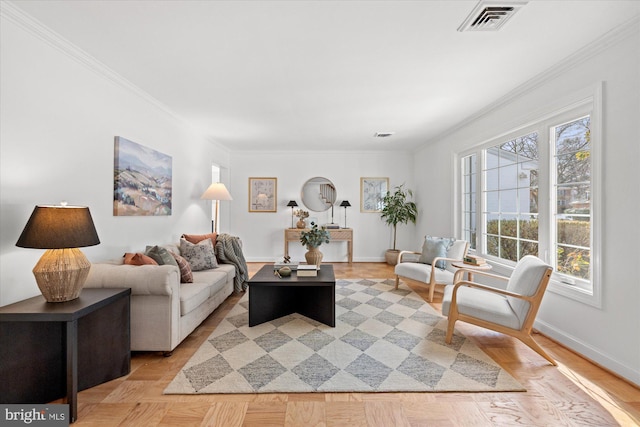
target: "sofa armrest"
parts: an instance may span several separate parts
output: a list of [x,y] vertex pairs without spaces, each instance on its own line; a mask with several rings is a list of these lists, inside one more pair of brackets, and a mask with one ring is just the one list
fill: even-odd
[[103,263],[94,263],[91,267],[85,286],[91,288],[131,288],[132,295],[165,295],[169,296],[175,293],[178,294],[180,283],[180,273],[177,267],[169,265],[144,265],[140,266],[126,265],[122,264],[118,265]]

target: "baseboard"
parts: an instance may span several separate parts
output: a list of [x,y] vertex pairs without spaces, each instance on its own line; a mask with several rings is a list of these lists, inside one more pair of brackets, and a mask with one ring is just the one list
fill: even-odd
[[559,330],[551,325],[539,320],[535,320],[534,328],[544,335],[568,348],[595,363],[601,367],[624,379],[640,388],[640,372],[600,350],[586,343],[571,335]]

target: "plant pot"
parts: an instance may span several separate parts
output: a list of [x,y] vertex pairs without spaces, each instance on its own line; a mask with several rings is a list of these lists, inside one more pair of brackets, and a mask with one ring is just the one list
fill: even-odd
[[322,252],[320,251],[319,251],[318,247],[313,247],[309,246],[307,247],[308,251],[305,254],[305,259],[307,263],[307,264],[312,265],[320,266],[323,256]]
[[400,252],[400,250],[388,249],[385,253],[385,259],[387,264],[393,266],[397,264],[397,259]]
[[299,229],[304,229],[308,226],[306,226],[306,221],[302,219],[301,219],[297,221],[296,226]]

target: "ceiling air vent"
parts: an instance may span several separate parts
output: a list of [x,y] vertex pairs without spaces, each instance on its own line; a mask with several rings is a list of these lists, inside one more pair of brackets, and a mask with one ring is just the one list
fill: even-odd
[[378,138],[382,138],[391,137],[396,132],[376,132],[374,135],[374,137]]
[[459,28],[458,31],[497,31],[523,6],[527,4],[529,0],[495,1],[481,0]]

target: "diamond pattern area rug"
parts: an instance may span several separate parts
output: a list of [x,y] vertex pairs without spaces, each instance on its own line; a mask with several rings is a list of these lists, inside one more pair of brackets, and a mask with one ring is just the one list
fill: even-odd
[[248,327],[248,293],[244,295],[182,369],[165,390],[164,394],[339,392],[420,392],[479,391],[525,391],[519,383],[468,339],[456,333],[450,345],[445,344],[446,320],[406,286],[396,290],[392,279],[350,279],[336,281],[336,324],[333,328],[295,313],[254,327]]

